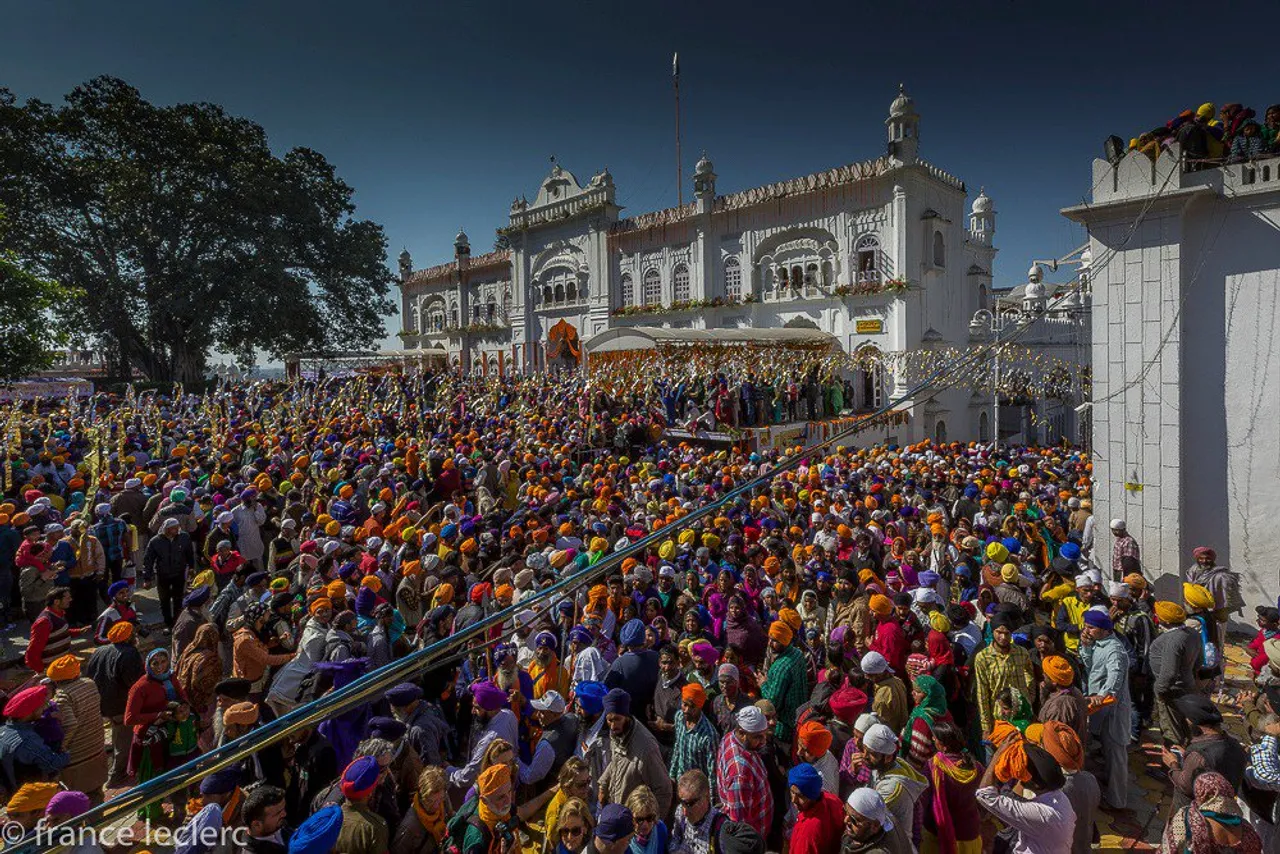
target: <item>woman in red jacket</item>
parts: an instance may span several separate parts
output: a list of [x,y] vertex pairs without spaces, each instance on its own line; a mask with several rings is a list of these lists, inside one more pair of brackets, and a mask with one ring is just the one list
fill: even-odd
[[[159,647],[149,653],[145,661],[145,672],[129,690],[123,722],[134,729],[128,765],[129,774],[140,784],[161,775],[168,769],[170,744],[177,729],[175,711],[188,705],[179,683],[172,678],[169,651]],[[170,796],[175,820],[182,820],[185,791],[179,790]],[[157,802],[140,811],[139,818],[160,821],[163,817],[162,806]]]

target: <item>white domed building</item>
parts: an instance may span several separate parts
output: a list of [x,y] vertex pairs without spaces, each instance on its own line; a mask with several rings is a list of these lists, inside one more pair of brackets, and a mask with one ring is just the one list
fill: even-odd
[[[606,168],[584,181],[557,163],[542,180],[533,199],[516,197],[498,234],[501,250],[472,257],[466,233],[458,232],[452,261],[416,270],[407,255],[401,257],[402,340],[408,350],[437,351],[443,361],[469,371],[525,371],[574,368],[591,355],[594,341],[649,337],[704,330],[807,329],[851,353],[968,346],[970,318],[990,303],[996,215],[993,201],[982,192],[969,205],[965,182],[919,157],[921,116],[905,89],[900,89],[885,119],[887,150],[883,156],[724,195],[716,191],[719,177],[705,152],[693,168],[693,200],[682,206],[624,217],[612,176]],[[973,401],[969,390],[955,389],[912,409],[910,424],[879,438],[981,440],[980,415],[991,407]],[[873,369],[854,378],[854,410],[869,411],[907,391]]]

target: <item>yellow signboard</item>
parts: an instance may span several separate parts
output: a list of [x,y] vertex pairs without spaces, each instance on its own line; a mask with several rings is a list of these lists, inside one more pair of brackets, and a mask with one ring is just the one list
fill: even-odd
[[857,320],[855,324],[856,334],[882,334],[884,331],[884,321],[880,319],[869,319],[867,320]]

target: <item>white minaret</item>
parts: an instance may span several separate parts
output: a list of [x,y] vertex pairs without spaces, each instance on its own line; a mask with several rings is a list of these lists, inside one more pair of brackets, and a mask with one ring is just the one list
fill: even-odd
[[995,213],[993,202],[985,193],[985,189],[980,189],[979,195],[974,199],[969,220],[969,236],[971,241],[989,246],[993,245],[993,241],[995,229]]
[[900,165],[910,165],[916,161],[918,154],[918,131],[919,117],[915,110],[914,102],[905,92],[905,84],[900,84],[899,96],[891,103],[889,117],[886,121],[888,136],[888,147],[890,158]]

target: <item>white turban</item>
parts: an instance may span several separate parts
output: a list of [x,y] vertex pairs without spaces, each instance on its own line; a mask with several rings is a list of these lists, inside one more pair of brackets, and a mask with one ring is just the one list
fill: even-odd
[[871,726],[864,734],[863,743],[866,748],[878,754],[885,755],[897,754],[900,744],[899,739],[889,727],[881,723]]
[[855,720],[854,729],[859,732],[865,734],[871,727],[882,723],[879,717],[873,713],[869,712],[864,712]]
[[1126,530],[1126,522],[1122,519],[1112,519],[1110,523],[1110,528],[1113,530],[1118,530],[1122,531]]
[[860,663],[863,674],[874,675],[886,672],[890,670],[887,660],[880,652],[870,651],[865,654]]
[[767,729],[768,725],[766,717],[760,709],[754,706],[746,706],[738,711],[736,715],[737,726],[748,733],[762,733]]
[[868,787],[863,787],[854,790],[846,800],[847,806],[860,816],[876,823],[886,832],[891,832],[894,828],[892,817],[882,797],[875,789]]

